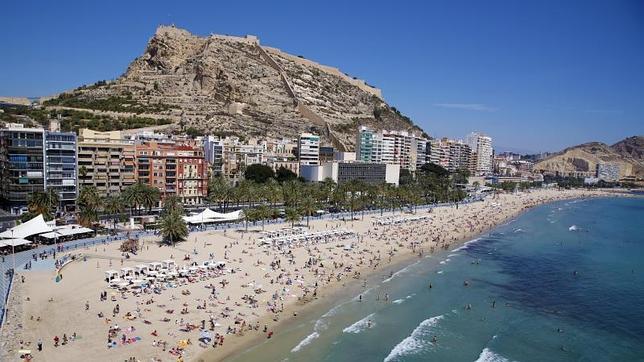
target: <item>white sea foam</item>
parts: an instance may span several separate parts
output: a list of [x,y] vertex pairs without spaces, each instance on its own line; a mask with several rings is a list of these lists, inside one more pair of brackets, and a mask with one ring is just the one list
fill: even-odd
[[479,357],[475,362],[508,362],[510,361],[506,358],[502,356],[495,353],[488,348],[484,348],[481,353]]
[[461,246],[460,247],[453,250],[451,251],[454,252],[455,252],[468,249],[469,245],[470,245],[480,240],[480,238],[476,238],[474,239],[469,241],[465,243]]
[[406,338],[399,343],[391,350],[389,354],[383,361],[386,362],[397,360],[402,357],[415,354],[421,351],[431,342],[426,341],[432,329],[443,317],[442,315],[427,319],[422,322],[412,331],[411,335]]
[[294,353],[299,351],[304,347],[309,344],[314,340],[319,337],[319,333],[315,332],[313,332],[306,337],[295,346],[295,347],[290,351]]
[[436,274],[441,274],[445,271],[442,270],[440,270],[436,272],[438,273]]
[[400,304],[404,302],[404,301],[412,298],[415,294],[416,293],[409,295],[404,298],[398,299],[391,302],[394,304]]
[[579,228],[575,225],[571,225],[573,226],[570,226],[568,230],[571,231],[577,231],[578,229]]
[[[343,333],[352,333],[357,334],[362,332],[368,328],[369,328],[369,320],[373,320],[374,314],[375,313],[372,313],[362,319],[343,329]],[[376,324],[372,321],[371,325],[372,327]]]
[[391,277],[387,278],[388,279],[383,280],[383,283],[386,283],[390,281],[394,278],[406,272],[412,267],[419,263],[421,261],[418,261],[405,267],[392,274]]
[[300,351],[304,347],[312,342],[320,336],[319,333],[327,328],[327,324],[322,319],[318,319],[315,323],[314,328],[312,333],[307,336],[294,347],[294,348],[290,351],[294,353]]
[[516,229],[512,232],[517,233],[523,232],[523,229],[519,228]]

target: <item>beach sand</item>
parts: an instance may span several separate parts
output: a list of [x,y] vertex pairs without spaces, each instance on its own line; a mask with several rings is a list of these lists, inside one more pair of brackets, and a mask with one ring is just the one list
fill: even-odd
[[[334,296],[347,284],[364,280],[367,275],[438,250],[451,248],[508,220],[532,206],[556,200],[608,195],[604,192],[575,190],[537,190],[517,194],[501,194],[473,204],[436,208],[430,213],[420,209],[416,215],[429,215],[430,219],[376,227],[380,214],[366,216],[356,213],[353,221],[310,219],[310,231],[315,232],[340,228],[355,231],[355,236],[307,246],[293,246],[289,256],[274,248],[258,246],[260,224],[245,230],[213,231],[191,233],[188,240],[173,246],[160,246],[154,238],[143,239],[143,249],[135,256],[125,260],[119,250],[120,242],[70,252],[80,257],[62,270],[63,279],[56,283],[54,270],[19,272],[9,300],[9,316],[0,336],[7,346],[0,357],[4,361],[16,360],[20,348],[32,349],[36,361],[78,361],[90,358],[94,361],[126,361],[130,358],[141,361],[178,361],[177,346],[185,360],[206,361],[221,360],[280,331],[281,323],[295,320],[309,309]],[[172,259],[179,265],[209,260],[212,253],[215,260],[226,260],[228,273],[211,272],[189,283],[182,278],[158,294],[124,294],[109,288],[104,278],[107,270]],[[223,335],[223,345],[203,344],[198,341],[202,324],[210,331],[212,321],[215,325],[212,335]],[[108,349],[108,330],[116,325],[120,328],[115,337],[116,346]],[[287,224],[266,225],[266,230],[288,228]],[[37,351],[36,344],[39,339],[43,342],[43,352]],[[396,211],[397,218],[415,216]],[[107,300],[99,301],[100,292],[107,292]],[[354,244],[351,250],[344,250],[345,244]],[[59,347],[53,347],[56,335],[59,339]],[[256,293],[254,289],[261,285],[264,292]],[[185,255],[190,255],[191,261],[183,261]],[[64,334],[68,342],[62,346]],[[123,335],[128,343],[122,343]]]

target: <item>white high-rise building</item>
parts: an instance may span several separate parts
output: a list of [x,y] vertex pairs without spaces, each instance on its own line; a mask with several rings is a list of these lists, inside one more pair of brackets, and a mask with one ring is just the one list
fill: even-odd
[[320,151],[320,136],[308,133],[301,133],[298,144],[298,158],[301,165],[319,165]]
[[466,143],[471,149],[471,151],[477,155],[476,169],[476,173],[480,175],[488,174],[492,172],[492,160],[493,154],[492,141],[491,137],[485,135],[474,131],[466,136]]
[[357,161],[391,164],[398,164],[403,169],[414,170],[422,164],[427,162],[427,155],[426,150],[427,144],[427,140],[404,131],[375,131],[363,126],[360,129],[357,136],[356,157]]

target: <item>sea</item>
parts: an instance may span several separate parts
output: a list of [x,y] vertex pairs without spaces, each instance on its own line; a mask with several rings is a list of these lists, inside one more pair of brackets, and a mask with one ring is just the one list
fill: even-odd
[[507,223],[455,249],[424,257],[374,276],[365,285],[356,285],[315,312],[284,326],[272,338],[228,359],[232,361],[476,361],[644,361],[644,197],[634,198],[603,198],[562,201],[533,208]]

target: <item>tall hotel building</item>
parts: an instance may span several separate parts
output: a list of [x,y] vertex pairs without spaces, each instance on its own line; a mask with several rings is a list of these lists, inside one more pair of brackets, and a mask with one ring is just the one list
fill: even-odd
[[477,175],[484,175],[492,173],[492,161],[493,155],[492,138],[481,133],[474,132],[467,135],[465,142],[471,149],[472,153],[476,153],[476,166],[475,170]]
[[320,136],[308,133],[302,133],[299,138],[298,147],[298,157],[300,165],[320,165],[319,157],[320,159]]

